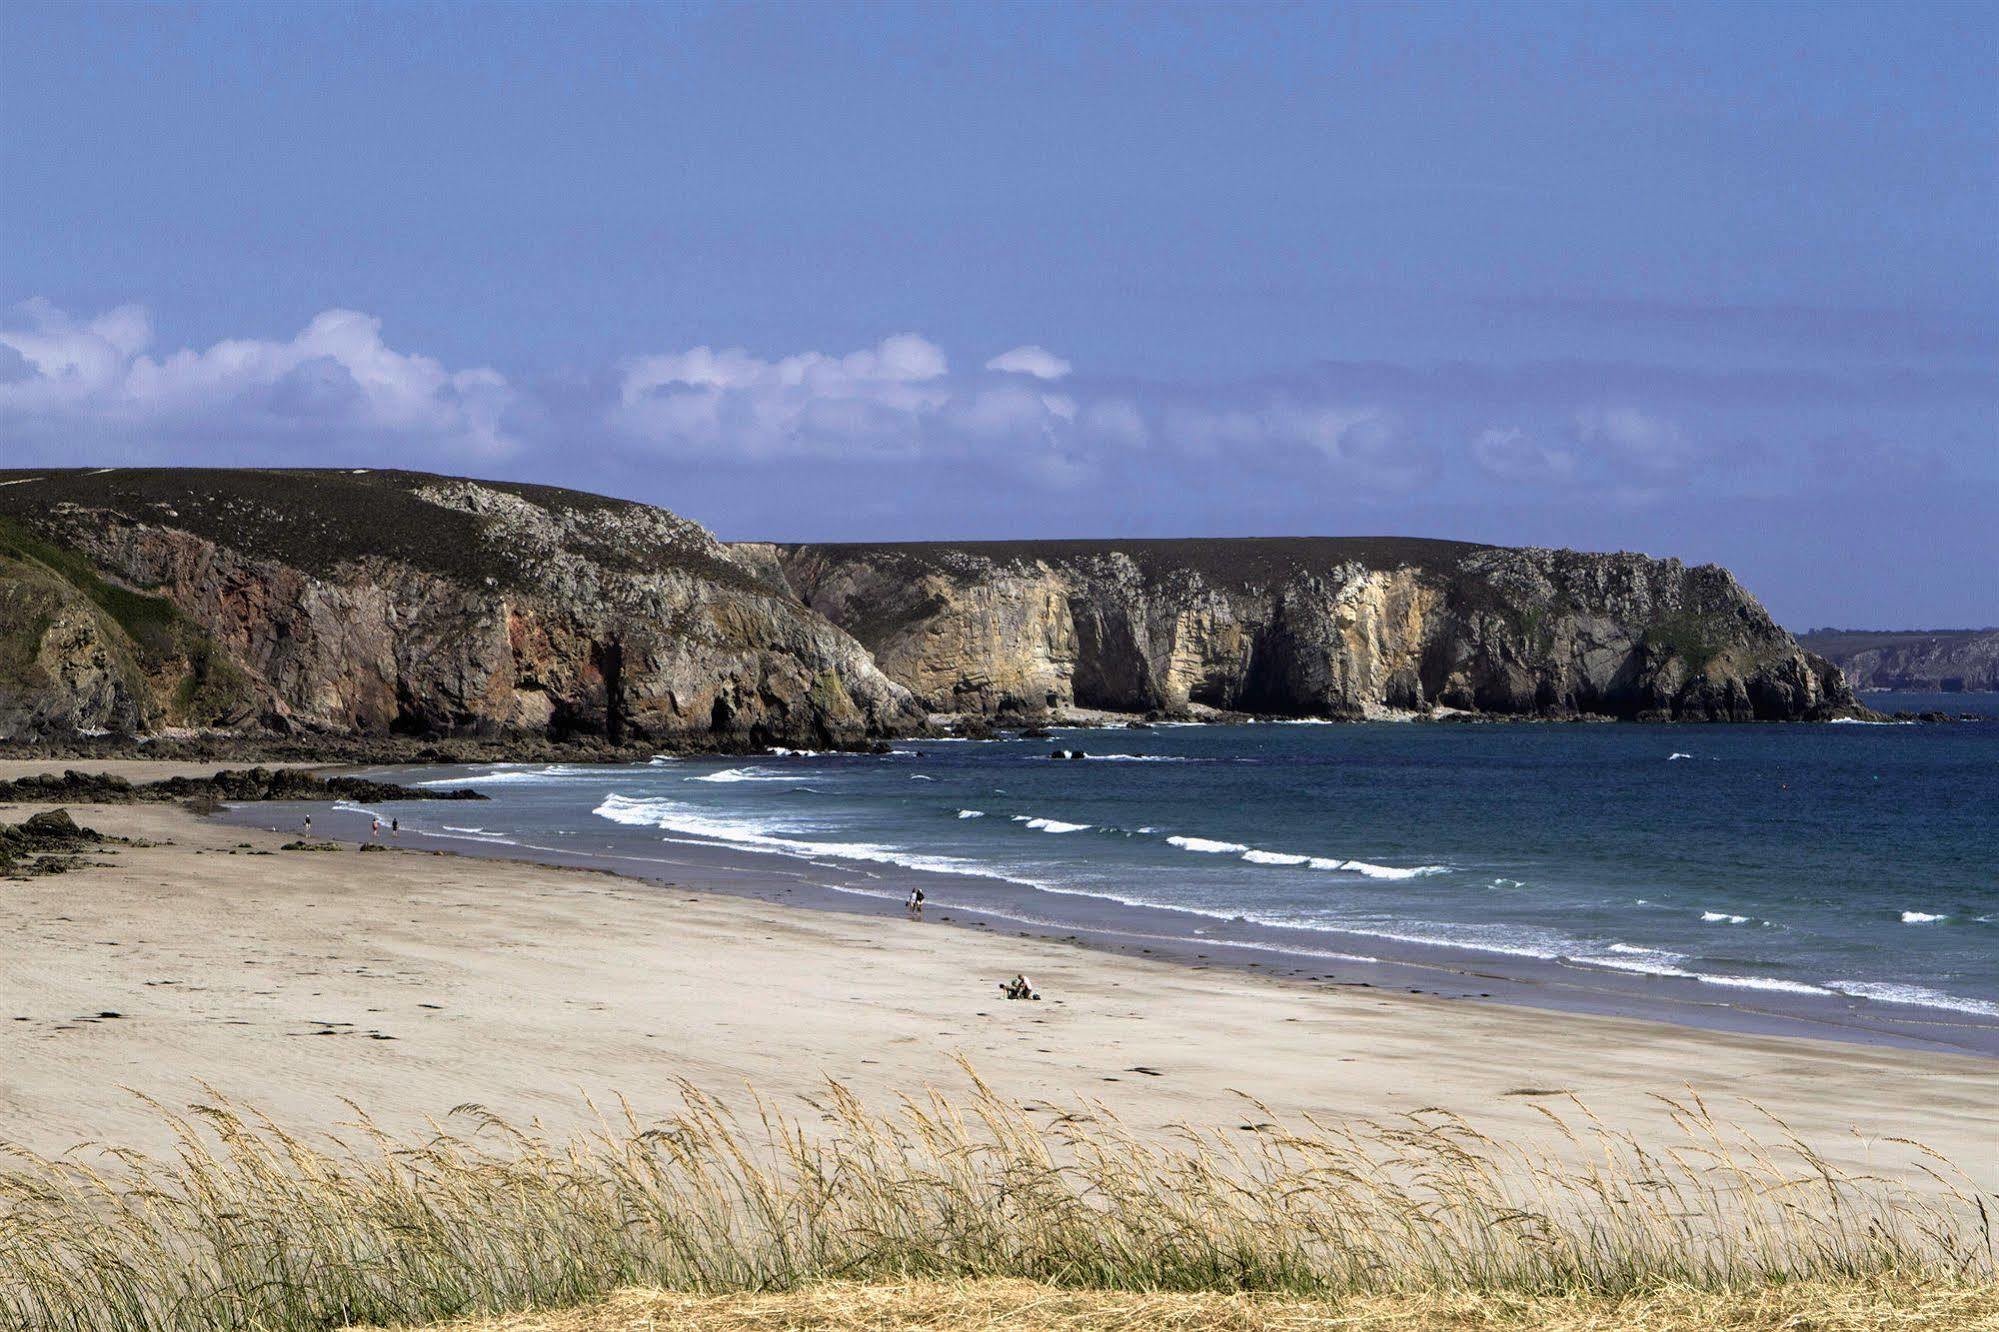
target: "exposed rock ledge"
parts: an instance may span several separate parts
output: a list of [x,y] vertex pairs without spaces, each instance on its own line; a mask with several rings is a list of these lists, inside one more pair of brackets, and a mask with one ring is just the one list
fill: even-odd
[[1636,555],[1502,548],[1405,539],[1300,538],[1160,541],[754,546],[741,555],[784,577],[804,602],[861,640],[885,671],[935,711],[988,713],[1081,707],[1143,712],[1201,704],[1249,712],[1359,718],[1378,708],[1726,721],[1816,719],[1860,711],[1839,670],[1802,649],[1724,569]]

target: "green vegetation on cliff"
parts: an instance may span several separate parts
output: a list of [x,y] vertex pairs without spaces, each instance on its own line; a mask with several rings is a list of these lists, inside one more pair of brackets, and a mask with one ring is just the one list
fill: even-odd
[[[111,668],[135,694],[146,695],[169,724],[193,726],[229,725],[249,719],[256,697],[246,673],[219,650],[204,630],[163,595],[137,590],[104,578],[83,553],[35,535],[16,519],[0,515],[0,586],[31,588],[41,572],[62,580],[94,606],[104,627],[104,648]],[[23,691],[50,686],[51,681],[34,679],[44,640],[55,621],[53,611],[43,610],[24,621],[0,615],[0,686]]]

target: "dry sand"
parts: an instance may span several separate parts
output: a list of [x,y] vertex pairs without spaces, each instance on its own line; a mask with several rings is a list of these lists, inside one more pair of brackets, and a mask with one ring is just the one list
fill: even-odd
[[[98,869],[0,885],[7,937],[0,955],[0,1137],[50,1152],[87,1139],[159,1146],[158,1124],[125,1088],[179,1104],[199,1097],[198,1080],[300,1125],[333,1125],[348,1097],[396,1125],[467,1102],[558,1123],[578,1113],[580,1093],[624,1092],[643,1110],[670,1108],[678,1077],[721,1092],[749,1083],[776,1094],[809,1093],[831,1076],[871,1096],[964,1082],[952,1061],[962,1055],[1001,1091],[1036,1105],[1096,1097],[1134,1125],[1238,1125],[1263,1118],[1238,1093],[1254,1094],[1279,1112],[1368,1117],[1443,1105],[1498,1133],[1545,1131],[1536,1108],[1573,1091],[1603,1118],[1651,1136],[1666,1127],[1658,1097],[1695,1087],[1733,1115],[1754,1099],[1846,1164],[1871,1159],[1849,1132],[1920,1137],[1957,1160],[1988,1191],[1999,1185],[1999,1060],[1743,1034],[1361,989],[1319,987],[898,919],[795,910],[584,872],[407,851],[279,852],[291,834],[245,832],[167,806],[69,807],[79,823],[168,845],[118,848]],[[1024,968],[1048,997],[1041,1003],[1006,1003],[996,983]]]

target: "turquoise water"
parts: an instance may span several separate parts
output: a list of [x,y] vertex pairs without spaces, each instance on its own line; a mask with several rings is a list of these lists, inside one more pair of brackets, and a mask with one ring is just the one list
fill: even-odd
[[[749,760],[660,760],[642,767],[517,766],[398,774],[408,779],[480,786],[495,798],[482,806],[399,805],[405,826],[467,841],[641,861],[665,848],[709,845],[785,862],[832,891],[895,900],[920,881],[933,903],[1057,927],[1142,926],[1153,937],[1250,939],[1329,958],[1450,958],[1500,974],[1537,965],[1734,1004],[1784,1001],[1942,1021],[1999,1019],[1999,725],[1447,725],[1378,723],[1059,731],[1053,741],[909,742],[891,757],[783,753]],[[1930,700],[1874,696],[1874,707],[1930,707]],[[1051,758],[1055,748],[1084,749],[1085,760]],[[1951,709],[1981,706],[1979,696],[1957,695]]]

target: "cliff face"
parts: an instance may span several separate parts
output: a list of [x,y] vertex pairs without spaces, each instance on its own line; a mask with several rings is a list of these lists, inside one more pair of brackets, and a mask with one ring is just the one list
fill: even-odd
[[1905,690],[1927,692],[1999,691],[1999,629],[1984,630],[1887,632],[1819,630],[1798,636],[1800,643],[1837,664],[1856,689]]
[[178,727],[432,736],[596,736],[654,742],[821,743],[914,729],[928,710],[987,714],[1080,706],[1128,711],[1179,710],[1193,703],[1280,715],[1360,716],[1377,707],[1725,720],[1819,718],[1854,705],[1838,670],[1799,648],[1723,570],[1644,558],[1392,539],[1305,539],[726,547],[701,527],[657,508],[554,489],[392,472],[119,470],[0,473],[0,739],[97,730],[143,734]]
[[880,673],[862,648],[693,523],[651,507],[545,488],[386,472],[119,471],[0,474],[0,738],[71,729],[146,730],[171,725],[433,735],[594,734],[619,739],[823,742],[903,729],[921,720],[912,698]]
[[89,597],[40,563],[0,555],[0,737],[72,732],[94,727],[130,732],[149,730],[157,716],[130,645]]
[[1373,707],[1464,709],[1506,714],[1595,714],[1699,720],[1805,719],[1855,706],[1839,670],[1803,651],[1724,570],[1625,554],[1603,555],[1406,540],[1322,539],[778,546],[757,548],[745,557],[777,565],[803,601],[868,645],[883,669],[935,710],[990,712],[1076,705],[1129,711],[1176,710],[1191,703],[1291,715],[1360,716]]

